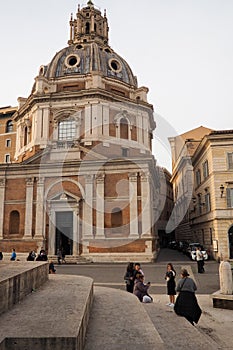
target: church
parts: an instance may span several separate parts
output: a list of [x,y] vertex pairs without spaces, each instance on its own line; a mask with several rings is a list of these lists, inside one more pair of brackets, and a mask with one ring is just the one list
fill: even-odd
[[[40,66],[31,94],[26,98],[18,98],[18,108],[0,109],[1,130],[0,135],[0,251],[10,252],[13,247],[19,253],[27,253],[32,250],[40,251],[42,246],[51,258],[61,249],[74,260],[81,258],[96,262],[135,261],[150,262],[156,259],[158,239],[156,223],[158,219],[158,198],[159,188],[156,161],[152,153],[152,137],[156,126],[153,116],[153,107],[147,100],[148,87],[138,87],[137,79],[128,63],[109,46],[109,29],[107,15],[96,8],[91,0],[85,6],[78,6],[77,13],[71,16],[68,45],[56,53],[49,64]],[[7,152],[9,146],[13,147],[13,151]]]

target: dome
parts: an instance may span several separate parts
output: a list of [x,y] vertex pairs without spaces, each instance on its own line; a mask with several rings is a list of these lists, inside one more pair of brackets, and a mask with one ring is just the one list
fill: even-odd
[[40,75],[44,75],[48,79],[55,79],[63,77],[78,76],[76,77],[94,73],[99,74],[104,77],[116,79],[137,88],[137,80],[127,62],[116,53],[108,46],[103,46],[95,42],[89,42],[91,43],[73,44],[63,49],[57,53],[49,65],[40,71]]

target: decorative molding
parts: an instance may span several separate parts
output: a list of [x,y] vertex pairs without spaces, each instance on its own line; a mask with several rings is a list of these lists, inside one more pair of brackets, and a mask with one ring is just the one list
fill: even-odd
[[129,181],[132,182],[137,182],[138,174],[136,173],[129,173],[128,178],[129,176]]
[[25,179],[26,185],[27,186],[33,186],[34,180],[33,178],[27,178]]
[[90,174],[85,176],[85,180],[86,184],[92,184],[94,179],[94,175]]
[[5,187],[6,183],[6,179],[4,178],[0,178],[0,187]]
[[97,185],[98,184],[103,184],[104,183],[105,175],[104,173],[100,173],[96,175],[95,176]]

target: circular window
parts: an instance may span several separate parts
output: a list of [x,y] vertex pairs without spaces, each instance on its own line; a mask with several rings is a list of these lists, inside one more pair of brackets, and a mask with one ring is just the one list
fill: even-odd
[[110,59],[109,62],[109,66],[111,69],[112,70],[117,73],[118,73],[122,70],[122,66],[120,62],[118,60],[114,59]]
[[83,46],[79,44],[79,45],[76,46],[76,50],[77,49],[80,50],[78,49],[83,49]]
[[80,57],[77,55],[71,55],[67,57],[65,63],[67,67],[75,67],[79,65],[80,61]]

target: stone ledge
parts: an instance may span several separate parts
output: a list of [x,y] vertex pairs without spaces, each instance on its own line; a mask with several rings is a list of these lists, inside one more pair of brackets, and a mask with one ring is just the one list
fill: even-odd
[[229,295],[225,295],[220,293],[220,291],[217,291],[210,296],[213,302],[213,307],[215,308],[219,308],[233,310],[233,294]]
[[48,279],[48,264],[44,262],[26,262],[26,263],[15,261],[9,262],[1,261],[0,266],[0,314],[7,311],[22,300],[25,296],[29,294],[34,290],[38,288],[45,283]]
[[84,346],[86,330],[93,300],[93,280],[86,277],[58,275],[49,275],[49,281],[38,290],[27,297],[19,304],[9,311],[1,316],[0,325],[0,350],[27,350],[31,349],[36,350],[58,350],[62,349],[71,350],[81,350]]

